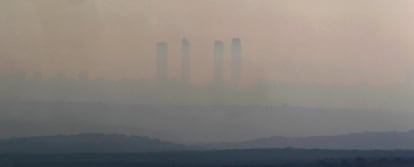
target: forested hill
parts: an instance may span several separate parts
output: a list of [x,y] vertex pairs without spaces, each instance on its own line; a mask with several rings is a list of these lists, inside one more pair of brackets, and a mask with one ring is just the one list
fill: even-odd
[[135,136],[117,135],[94,134],[67,135],[34,137],[20,138],[6,139],[0,140],[0,153],[26,153],[24,154],[31,153],[126,153],[149,152],[172,151],[182,150],[186,149],[186,146],[163,141],[156,139]]
[[345,134],[341,135],[321,136],[297,137],[278,137],[280,136],[273,137],[263,138],[241,142],[225,143],[223,144],[211,145],[216,148],[239,149],[264,148],[284,148],[289,147],[296,148],[319,149],[333,149],[348,150],[352,149],[363,150],[393,150],[397,149],[410,150],[414,150],[414,130],[409,131],[401,132],[392,131],[388,132],[366,132]]

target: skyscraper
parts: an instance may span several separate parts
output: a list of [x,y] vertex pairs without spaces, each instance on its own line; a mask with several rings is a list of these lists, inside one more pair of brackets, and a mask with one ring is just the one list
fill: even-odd
[[224,52],[224,46],[223,42],[219,40],[215,40],[214,43],[214,83],[219,84],[221,84],[223,81],[223,66],[224,56],[223,58]]
[[161,80],[166,80],[168,76],[167,74],[168,64],[168,43],[164,42],[158,42],[156,45],[156,79]]
[[231,77],[233,84],[237,84],[236,85],[240,82],[241,70],[241,65],[242,61],[241,54],[241,40],[238,38],[234,38],[232,39],[231,54],[231,59],[232,57],[231,66]]
[[182,42],[181,50],[182,58],[182,62],[181,73],[182,81],[184,82],[188,82],[190,81],[190,77],[191,73],[190,72],[191,68],[190,63],[190,57],[189,53],[190,49],[190,44],[188,40],[187,39],[183,39]]
[[406,84],[411,87],[414,86],[414,67],[413,69],[409,69],[406,74]]

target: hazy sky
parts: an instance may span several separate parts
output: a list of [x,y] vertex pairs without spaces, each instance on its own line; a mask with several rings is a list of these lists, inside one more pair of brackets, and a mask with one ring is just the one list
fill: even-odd
[[414,16],[414,0],[367,0],[363,1],[329,0],[163,0],[36,0],[32,1],[22,0],[0,0],[0,72],[4,74],[23,72],[29,74],[39,71],[48,76],[61,73],[74,78],[80,71],[88,71],[92,77],[101,76],[115,79],[124,78],[148,78],[153,76],[155,60],[155,42],[160,41],[170,42],[170,52],[169,75],[174,78],[179,78],[180,68],[180,41],[184,36],[191,41],[192,77],[194,82],[204,82],[212,79],[213,47],[213,40],[220,39],[225,42],[226,62],[226,77],[229,73],[231,37],[241,37],[243,49],[243,77],[244,82],[262,80],[275,80],[283,82],[294,82],[364,84],[383,84],[403,82],[407,71],[414,67],[414,24],[411,20]]
[[[230,45],[233,37],[239,37],[242,43],[243,57],[242,82],[247,83],[269,80],[283,83],[269,89],[257,89],[237,91],[194,86],[189,89],[192,96],[184,95],[176,85],[152,87],[140,82],[126,82],[71,80],[37,82],[40,80],[12,80],[8,82],[0,82],[0,125],[0,137],[88,132],[101,132],[144,135],[179,141],[230,141],[276,135],[292,136],[336,134],[370,130],[407,130],[413,127],[413,87],[403,87],[402,83],[411,69],[414,75],[414,0],[186,0],[0,0],[0,76],[26,73],[29,78],[36,72],[41,72],[45,78],[59,74],[74,78],[81,72],[88,72],[91,78],[102,77],[113,79],[132,78],[153,78],[155,66],[155,43],[161,41],[168,42],[170,51],[169,74],[171,78],[180,78],[180,41],[186,37],[191,44],[192,83],[207,83],[213,79],[213,40],[223,40],[225,48],[225,79],[230,80]],[[157,105],[145,108],[114,105],[119,104],[156,104],[161,103],[178,104],[180,97],[188,104],[226,104],[224,98],[231,104],[233,98],[236,103],[238,99],[251,100],[253,104],[270,104],[280,107],[275,109],[259,111],[253,108],[230,109],[226,111],[220,108],[199,108],[183,111],[179,108],[163,108]],[[4,101],[41,101],[58,103],[10,103]],[[95,107],[70,102],[94,102]],[[320,83],[309,86],[303,83]],[[111,105],[101,103],[116,103]]]

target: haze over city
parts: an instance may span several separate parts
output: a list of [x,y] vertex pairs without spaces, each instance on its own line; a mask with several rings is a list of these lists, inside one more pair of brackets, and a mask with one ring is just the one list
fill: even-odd
[[[36,70],[47,76],[51,76],[62,73],[69,77],[75,77],[80,72],[85,71],[94,77],[100,76],[113,79],[130,78],[152,78],[154,74],[155,53],[154,49],[156,41],[170,42],[170,63],[168,72],[172,78],[180,78],[180,40],[186,37],[191,43],[192,82],[209,82],[212,76],[213,48],[213,40],[224,40],[226,54],[230,54],[230,45],[232,37],[238,37],[243,40],[244,52],[243,64],[244,68],[243,82],[254,82],[260,80],[272,80],[280,82],[304,82],[338,84],[394,84],[404,82],[407,71],[414,69],[413,50],[410,46],[414,38],[412,30],[414,26],[408,16],[412,16],[412,2],[403,0],[394,2],[383,0],[378,1],[350,2],[319,0],[310,2],[298,1],[272,1],[268,0],[254,1],[244,0],[214,1],[202,1],[180,0],[167,2],[158,0],[152,1],[105,1],[88,0],[72,1],[60,1],[42,0],[30,2],[18,1],[2,1],[1,28],[1,71],[4,75],[23,71],[29,75]],[[228,76],[230,68],[226,67],[224,75]],[[225,55],[225,62],[230,63],[230,57]]]
[[414,85],[414,22],[414,2],[409,0],[385,0],[349,1],[329,0],[298,1],[284,0],[207,0],[203,1],[187,0],[58,0],[1,0],[0,6],[0,123],[1,137],[48,135],[87,132],[118,133],[149,136],[181,142],[201,142],[236,141],[271,136],[303,136],[339,134],[366,131],[403,131],[413,129]]

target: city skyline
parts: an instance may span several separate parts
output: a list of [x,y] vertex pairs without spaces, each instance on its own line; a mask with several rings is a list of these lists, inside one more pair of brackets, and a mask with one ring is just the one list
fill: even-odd
[[[168,74],[171,78],[181,80],[181,58],[180,41],[184,37],[191,42],[191,65],[196,68],[191,69],[190,80],[195,83],[211,83],[212,65],[205,63],[214,61],[212,41],[220,39],[230,48],[232,37],[243,39],[243,54],[248,56],[243,57],[243,76],[240,83],[253,83],[264,80],[270,80],[280,82],[332,84],[368,84],[377,85],[396,84],[405,82],[406,71],[414,66],[414,50],[410,47],[414,36],[411,31],[414,27],[406,15],[411,15],[411,2],[403,1],[392,2],[382,1],[369,1],[379,6],[374,10],[370,9],[370,3],[356,2],[335,2],[319,0],[315,2],[304,2],[266,1],[254,2],[246,0],[237,1],[233,0],[215,3],[202,2],[198,3],[187,0],[179,0],[172,2],[149,1],[115,2],[104,0],[86,0],[79,2],[54,1],[48,0],[26,2],[21,0],[0,2],[4,8],[1,12],[1,26],[0,71],[3,75],[25,72],[29,75],[36,71],[42,72],[44,78],[61,73],[73,78],[81,71],[88,71],[91,77],[104,77],[109,79],[136,78],[151,79],[156,73],[151,62],[155,62],[154,43],[161,41],[170,43],[170,56]],[[231,83],[232,67],[224,67],[224,79]],[[232,62],[231,57],[227,56],[224,60],[225,65]],[[229,55],[231,51],[227,49],[225,54]]]
[[[231,47],[231,64],[224,64],[225,52],[225,46],[222,40],[214,40],[214,62],[211,63],[213,67],[212,76],[212,82],[215,84],[220,85],[224,83],[224,67],[231,66],[231,81],[233,85],[238,85],[242,74],[241,71],[242,66],[241,49],[241,42],[240,38],[232,38]],[[168,42],[156,42],[156,63],[155,67],[156,75],[153,77],[157,80],[164,81],[170,79],[168,73],[169,55]],[[191,74],[190,47],[190,41],[185,38],[181,39],[181,74],[180,78],[183,83],[190,83]]]
[[[214,40],[214,62],[210,62],[213,67],[211,82],[219,85],[224,83],[224,67],[231,68],[230,74],[232,78],[228,80],[233,86],[237,86],[239,83],[242,75],[241,71],[242,65],[242,61],[241,40],[237,37],[232,38],[230,48],[228,48],[230,51],[230,55],[225,55],[225,50],[226,50],[224,42],[221,40]],[[177,78],[172,78],[168,75],[169,71],[168,69],[169,63],[169,43],[167,42],[160,41],[155,43],[156,62],[154,62],[154,68],[156,72],[153,76],[154,80],[162,81],[166,81],[170,79],[179,79]],[[185,38],[181,39],[181,74],[179,77],[181,82],[186,83],[191,83],[191,64],[190,41]],[[80,80],[89,80],[89,73],[86,71],[79,71],[77,78]],[[42,79],[42,72],[33,72],[32,77],[35,79]],[[14,75],[17,77],[25,78],[27,74],[21,72]],[[60,78],[64,78],[66,76],[62,73],[57,73],[54,77]],[[224,62],[225,57],[231,57],[231,62],[226,64]]]
[[[335,0],[112,0],[0,0],[0,132],[0,137],[27,136],[92,132],[107,133],[136,134],[163,139],[192,142],[239,141],[269,136],[302,136],[348,134],[353,132],[374,131],[408,131],[414,127],[414,21],[414,0],[371,0],[357,1]],[[91,138],[92,143],[102,144],[102,151],[106,150],[106,145]],[[294,138],[281,138],[279,142],[294,141]],[[394,133],[384,138],[384,144],[390,138],[399,134]],[[24,151],[25,145],[16,144]],[[331,145],[325,138],[323,144]]]

